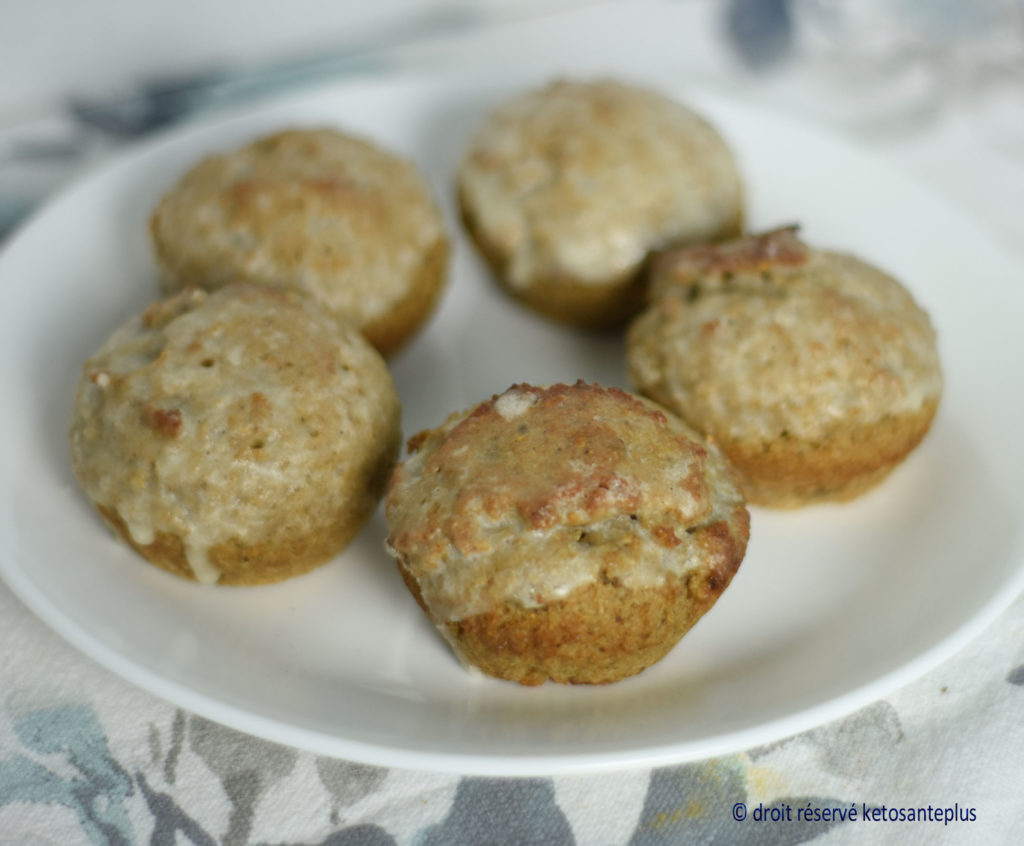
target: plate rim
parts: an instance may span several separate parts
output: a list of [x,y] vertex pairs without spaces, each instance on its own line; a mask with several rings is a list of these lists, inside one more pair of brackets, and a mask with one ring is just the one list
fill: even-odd
[[[807,708],[751,727],[707,738],[613,752],[529,754],[518,757],[426,751],[329,735],[245,710],[186,687],[125,656],[71,618],[66,618],[32,580],[6,544],[0,546],[0,574],[17,598],[57,634],[81,654],[133,685],[197,714],[272,741],[315,752],[383,766],[472,775],[534,776],[603,771],[666,765],[737,752],[803,731],[851,712],[916,679],[942,663],[983,632],[1024,590],[1024,561],[1015,562],[1009,578],[985,603],[948,635],[907,662],[861,686]],[[264,100],[203,115],[171,127],[90,168],[43,204],[0,244],[0,279],[10,250],[71,195],[104,180],[110,172],[199,135],[215,134],[229,124],[249,120],[304,101],[350,94],[352,88],[404,86],[487,92],[524,84],[521,75],[507,75],[469,82],[446,74],[406,76],[397,74],[351,78],[293,91]],[[932,196],[946,208],[971,221],[1000,248],[1000,256],[1018,263],[988,229],[967,215],[942,194],[835,131],[734,96],[684,82],[662,88],[700,100],[714,99],[749,113],[800,128],[871,161]]]
[[[991,626],[1024,590],[1024,569],[1019,569],[1005,589],[992,596],[983,608],[948,636],[899,667],[855,689],[811,707],[753,727],[708,738],[620,751],[542,756],[531,754],[520,757],[431,752],[352,740],[286,724],[220,702],[165,678],[159,673],[130,660],[55,609],[47,598],[19,570],[9,568],[9,555],[0,555],[0,574],[14,595],[34,614],[80,654],[126,682],[194,714],[269,741],[318,754],[379,766],[455,775],[486,777],[542,777],[599,773],[674,765],[743,752],[757,746],[780,741],[847,715],[916,680],[964,648]],[[78,645],[84,641],[90,645],[90,651]]]

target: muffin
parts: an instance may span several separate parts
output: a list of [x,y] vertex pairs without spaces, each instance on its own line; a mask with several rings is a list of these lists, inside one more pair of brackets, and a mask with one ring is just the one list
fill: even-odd
[[209,158],[196,165],[162,200],[149,222],[152,241],[165,290],[172,293],[188,285],[212,290],[236,281],[302,289],[332,312],[353,322],[379,351],[389,355],[409,339],[432,312],[446,281],[448,247],[440,213],[415,166],[369,142],[328,129],[286,131],[256,141],[241,149]]
[[278,581],[308,571],[339,553],[369,517],[383,493],[400,444],[398,396],[381,357],[353,327],[340,323],[303,296],[241,283],[210,293],[189,289],[154,305],[116,331],[96,355],[85,363],[74,404],[70,437],[73,467],[82,488],[111,528],[150,562],[181,577],[207,583],[246,585]]
[[854,256],[810,248],[789,227],[722,245],[663,253],[652,263],[652,303],[628,332],[627,351],[630,376],[640,391],[678,413],[685,421],[714,440],[741,474],[746,497],[752,503],[781,507],[853,498],[879,483],[926,435],[938,407],[942,384],[936,337],[927,315],[897,280]]
[[682,422],[650,402],[627,393],[582,383],[541,388],[519,384],[466,412],[453,415],[440,427],[413,437],[408,458],[395,469],[387,496],[388,546],[410,591],[464,665],[496,677],[534,686],[547,681],[600,684],[635,674],[662,658],[715,602],[740,566],[749,536],[749,517],[728,463]]
[[471,236],[507,291],[535,310],[572,325],[601,327],[624,323],[642,302],[643,262],[651,249],[704,242],[739,235],[743,217],[740,179],[733,156],[717,132],[692,110],[654,91],[605,80],[590,82],[560,81],[507,102],[496,109],[473,138],[458,172],[458,190],[463,219]]

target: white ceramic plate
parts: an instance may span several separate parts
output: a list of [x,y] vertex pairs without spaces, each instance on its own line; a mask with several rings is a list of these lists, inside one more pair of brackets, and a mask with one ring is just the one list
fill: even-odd
[[8,583],[35,612],[78,648],[125,678],[194,712],[258,735],[324,753],[385,765],[473,773],[526,774],[661,764],[723,753],[779,738],[863,705],[949,656],[1003,609],[1022,587],[1024,451],[1012,448],[1024,427],[1019,381],[1024,367],[1019,321],[1024,312],[1021,272],[988,235],[950,206],[879,162],[827,134],[739,104],[685,90],[673,92],[707,113],[734,146],[749,184],[750,220],[755,228],[800,220],[809,241],[857,252],[900,276],[935,318],[947,382],[941,411],[927,441],[881,488],[852,504],[778,513],[755,510],[748,558],[722,600],[669,657],[640,676],[612,686],[527,688],[465,674],[407,594],[381,544],[386,530],[379,514],[341,558],[311,574],[278,586],[250,589],[207,588],[186,583],[144,564],[105,529],[72,480],[66,434],[70,402],[82,361],[113,328],[157,295],[144,224],[157,199],[196,158],[284,126],[333,124],[362,132],[418,161],[443,199],[457,245],[450,291],[428,330],[393,363],[408,435],[519,381],[591,380],[626,386],[620,342],[559,328],[518,308],[497,291],[457,227],[451,201],[454,168],[468,134],[506,88],[470,84],[387,82],[354,84],[313,93],[165,137],[122,158],[63,193],[13,239],[0,259],[0,567]]

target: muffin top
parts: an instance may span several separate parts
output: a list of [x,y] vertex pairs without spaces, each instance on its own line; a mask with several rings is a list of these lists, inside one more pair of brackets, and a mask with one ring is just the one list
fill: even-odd
[[92,501],[119,514],[136,543],[150,544],[158,531],[181,536],[190,565],[200,581],[216,581],[206,553],[219,543],[234,539],[250,545],[272,532],[298,535],[331,522],[353,471],[353,458],[390,428],[398,427],[398,397],[383,361],[357,331],[327,315],[302,297],[255,285],[233,285],[211,294],[191,289],[157,303],[116,331],[97,354],[86,362],[75,402],[71,435],[74,470]]
[[690,243],[710,239],[741,215],[740,183],[732,155],[714,129],[690,109],[653,91],[606,80],[590,82],[561,81],[518,97],[497,108],[474,137],[460,168],[459,185],[463,207],[482,236],[508,260],[504,271],[510,288],[525,288],[539,279],[599,284],[635,273],[650,249],[678,242]]
[[853,256],[814,249],[800,241],[791,227],[721,245],[666,252],[652,261],[651,307],[635,321],[629,332],[628,351],[631,376],[640,389],[670,404],[693,426],[712,435],[738,441],[796,437],[814,442],[826,438],[835,426],[853,422],[866,426],[888,417],[915,413],[939,398],[942,384],[935,334],[928,317],[904,287],[891,276]]
[[415,166],[368,141],[330,129],[288,130],[256,141],[236,151],[207,158],[191,170],[162,200],[149,225],[169,291],[189,284],[211,289],[240,279],[280,287],[300,287],[337,314],[344,315],[360,327],[384,316],[417,279],[426,253],[444,239],[442,218]]
[[[729,538],[746,536],[746,512],[730,468],[682,422],[650,402],[614,388],[607,389],[581,383],[542,388],[519,384],[468,411],[453,415],[442,426],[411,438],[409,458],[396,469],[387,498],[390,550],[417,581],[424,601],[435,618],[451,622],[509,603],[531,608],[566,596],[575,589],[598,579],[636,588],[661,586],[668,572],[682,577],[697,567],[721,568],[731,574],[739,563]],[[722,545],[692,543],[690,530],[724,521]]]

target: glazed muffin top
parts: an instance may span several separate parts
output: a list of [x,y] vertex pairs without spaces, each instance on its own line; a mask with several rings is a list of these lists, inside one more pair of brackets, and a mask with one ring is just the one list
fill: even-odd
[[339,492],[345,492],[357,456],[384,431],[398,429],[399,401],[384,361],[355,329],[332,318],[305,298],[256,285],[231,285],[211,294],[191,289],[157,303],[116,331],[96,355],[86,362],[74,406],[71,438],[74,469],[85,491],[96,504],[116,512],[137,544],[150,544],[158,531],[181,536],[190,565],[201,582],[217,580],[205,554],[218,543],[236,539],[248,545],[275,531],[290,535],[311,532],[334,519]]
[[[739,561],[733,538],[746,539],[746,512],[730,467],[682,422],[652,403],[617,389],[580,384],[541,388],[520,384],[410,440],[411,456],[395,470],[387,500],[388,546],[418,583],[424,601],[434,617],[444,621],[458,620],[509,603],[532,608],[563,597],[596,579],[635,588],[660,586],[669,572],[681,577],[700,566],[732,575]],[[723,521],[731,525],[719,545],[693,543],[687,531]]]
[[651,307],[634,322],[627,341],[632,380],[645,391],[672,405],[697,429],[737,441],[793,437],[819,442],[836,426],[851,422],[868,425],[887,417],[916,413],[940,397],[942,381],[935,334],[927,315],[897,280],[854,256],[810,248],[798,238],[794,228],[786,228],[721,245],[666,252],[652,262]]
[[150,229],[166,288],[172,291],[187,284],[211,289],[238,280],[303,289],[335,313],[345,316],[360,327],[381,318],[415,284],[426,252],[445,239],[441,215],[417,169],[409,162],[368,141],[330,129],[294,129],[263,138],[233,152],[207,158],[194,167],[161,201],[151,220]]
[[560,81],[514,98],[496,109],[473,138],[459,171],[460,197],[478,232],[506,259],[505,280],[513,289],[528,287],[535,280],[571,279],[578,284],[602,283],[634,274],[650,249],[678,242],[692,243],[710,239],[741,216],[740,183],[733,157],[716,131],[692,110],[654,91],[607,80],[589,82]]

